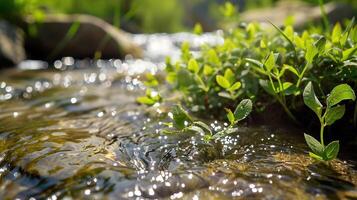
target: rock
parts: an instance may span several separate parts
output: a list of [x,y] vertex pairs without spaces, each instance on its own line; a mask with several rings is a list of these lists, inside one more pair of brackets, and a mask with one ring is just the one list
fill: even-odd
[[35,34],[31,34],[27,33],[26,42],[26,50],[31,58],[46,60],[51,60],[67,56],[71,56],[75,58],[93,58],[98,55],[102,58],[119,58],[129,54],[135,57],[141,57],[141,49],[131,41],[130,34],[123,31],[96,17],[85,15],[46,15],[46,17],[43,21],[36,23],[31,19],[26,19],[25,31],[32,27],[35,27]]
[[10,66],[16,65],[26,58],[25,53],[25,51],[23,47],[23,35],[20,29],[17,28],[5,21],[0,21],[0,68]]
[[[321,20],[321,12],[319,6],[312,6],[308,4],[300,2],[292,1],[281,1],[276,7],[253,10],[242,13],[241,17],[242,21],[251,22],[255,21],[256,22],[268,23],[270,21],[274,24],[278,26],[284,25],[284,20],[290,16],[294,16],[295,22],[294,27],[301,28],[305,26],[310,22],[315,22]],[[353,17],[355,14],[350,6],[343,4],[335,3],[331,3],[325,4],[326,13],[331,23],[335,23],[344,19]]]

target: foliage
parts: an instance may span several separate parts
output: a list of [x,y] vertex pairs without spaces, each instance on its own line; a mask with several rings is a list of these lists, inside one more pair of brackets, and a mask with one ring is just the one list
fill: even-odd
[[217,132],[211,127],[204,122],[195,120],[183,109],[181,105],[177,105],[173,106],[171,113],[172,119],[173,122],[168,124],[171,129],[166,129],[162,130],[163,133],[168,134],[179,134],[185,132],[192,132],[198,134],[203,137],[203,139],[207,142],[218,139],[227,135],[235,131],[236,131],[235,125],[240,121],[244,119],[248,116],[252,109],[252,102],[248,99],[243,99],[238,105],[233,114],[231,110],[227,109],[228,115],[227,113],[227,118],[230,122],[229,126],[224,128],[224,129]]
[[36,19],[45,17],[45,12],[74,14],[80,13],[93,15],[101,18],[117,26],[124,24],[129,28],[145,32],[172,32],[179,31],[184,29],[183,22],[183,12],[184,10],[179,0],[168,0],[164,1],[156,0],[149,1],[143,0],[107,0],[103,1],[91,0],[1,0],[0,13],[0,18],[6,18],[10,20],[15,20],[20,17],[28,15],[33,15]]
[[185,102],[191,109],[204,112],[219,113],[225,107],[233,107],[237,99],[250,98],[259,106],[255,107],[260,110],[269,105],[276,103],[280,104],[290,118],[297,121],[294,112],[299,111],[302,103],[301,95],[307,82],[311,81],[318,85],[320,98],[326,98],[326,94],[334,85],[345,82],[355,86],[357,82],[357,71],[355,67],[357,65],[356,44],[357,29],[352,20],[343,30],[341,24],[336,24],[331,32],[316,28],[299,33],[294,31],[293,27],[287,26],[282,30],[275,26],[276,32],[264,30],[257,24],[242,24],[239,28],[227,33],[224,44],[213,47],[203,46],[199,57],[194,57],[190,54],[188,44],[184,44],[182,48],[182,60],[176,63],[167,62],[167,80],[175,89],[183,94]]
[[[357,99],[353,90],[349,85],[345,84],[341,84],[333,88],[333,89],[326,99],[326,106],[325,110],[315,93],[311,82],[309,82],[305,88],[303,94],[304,102],[310,109],[314,111],[318,118],[320,122],[320,142],[315,139],[311,136],[307,134],[304,134],[306,142],[312,151],[308,154],[315,159],[328,161],[336,158],[338,154],[339,150],[339,141],[334,141],[326,146],[324,144],[324,127],[331,125],[336,121],[342,118],[345,112],[345,105],[338,105],[341,101],[348,100],[353,100]],[[324,109],[324,114],[322,114],[323,110]]]
[[[168,58],[166,65],[166,81],[171,85],[173,90],[183,95],[182,100],[192,113],[206,117],[213,116],[217,118],[224,116],[222,111],[226,110],[226,115],[232,127],[245,115],[232,111],[238,101],[244,99],[252,99],[256,111],[262,111],[268,106],[275,104],[279,105],[294,122],[299,123],[299,115],[304,109],[304,103],[316,113],[321,123],[321,138],[323,138],[323,129],[344,116],[345,106],[337,105],[341,101],[347,99],[355,100],[351,95],[357,86],[357,27],[352,20],[345,24],[336,24],[331,30],[320,27],[313,27],[302,32],[296,32],[291,25],[287,25],[282,29],[272,24],[272,29],[262,29],[257,23],[242,24],[235,29],[225,33],[225,40],[223,44],[213,47],[202,45],[200,56],[193,56],[190,52],[189,44],[185,43],[182,46],[182,56],[180,61],[172,64]],[[337,156],[339,145],[338,140],[324,147],[323,139],[318,143],[310,136],[306,135],[308,143],[313,152],[309,155],[324,160],[330,160]],[[317,99],[326,100],[328,106],[324,109],[321,103]],[[318,91],[316,94],[312,89],[312,84],[317,86]],[[330,95],[326,95],[336,84]],[[245,104],[246,108],[252,108],[250,104]],[[354,118],[349,115],[350,119]],[[344,83],[348,83],[351,87]]]

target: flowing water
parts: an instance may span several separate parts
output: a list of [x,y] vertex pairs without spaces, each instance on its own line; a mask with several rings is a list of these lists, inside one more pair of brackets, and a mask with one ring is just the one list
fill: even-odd
[[[53,69],[42,69],[47,65],[39,62],[25,62],[16,69],[1,71],[0,80],[0,199],[178,199],[357,199],[357,174],[355,161],[336,161],[326,164],[315,162],[307,156],[308,150],[304,142],[301,132],[264,126],[244,127],[212,144],[205,143],[200,136],[191,134],[167,135],[159,133],[167,119],[167,109],[163,106],[148,108],[135,103],[136,97],[144,92],[145,88],[140,80],[141,74],[146,71],[153,73],[160,71],[163,66],[162,61],[167,54],[158,50],[160,45],[172,55],[177,58],[180,44],[186,37],[192,44],[200,45],[204,42],[211,42],[211,46],[222,41],[220,37],[213,35],[200,36],[182,35],[137,35],[133,39],[145,49],[146,58],[142,60],[121,60],[76,61],[71,58],[65,58],[55,62]],[[218,121],[210,121],[210,125],[218,130],[226,125]],[[166,45],[162,45],[159,41],[166,41]]]

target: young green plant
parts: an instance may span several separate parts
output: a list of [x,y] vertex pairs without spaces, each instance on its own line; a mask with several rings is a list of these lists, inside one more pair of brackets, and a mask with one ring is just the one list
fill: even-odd
[[165,130],[162,132],[171,134],[174,133],[178,133],[182,132],[189,131],[200,134],[206,142],[210,142],[212,140],[216,140],[229,134],[236,130],[234,127],[238,122],[244,119],[249,115],[252,110],[252,103],[250,99],[243,99],[238,105],[233,113],[231,110],[227,109],[227,117],[230,123],[229,127],[220,131],[215,133],[210,126],[203,122],[194,120],[182,107],[181,105],[175,105],[171,111],[172,115],[173,122],[171,125],[180,131],[171,131]]
[[309,155],[313,158],[320,160],[327,161],[335,159],[337,157],[339,150],[339,141],[334,141],[325,146],[324,139],[324,127],[331,125],[336,121],[342,118],[345,112],[345,105],[339,105],[340,102],[344,100],[353,100],[357,99],[353,90],[349,85],[345,84],[341,84],[333,88],[333,89],[326,99],[326,107],[325,109],[318,99],[314,91],[313,86],[310,81],[305,88],[303,94],[303,98],[304,102],[317,116],[319,120],[320,124],[320,142],[308,134],[304,134],[305,139],[312,152],[309,152]]

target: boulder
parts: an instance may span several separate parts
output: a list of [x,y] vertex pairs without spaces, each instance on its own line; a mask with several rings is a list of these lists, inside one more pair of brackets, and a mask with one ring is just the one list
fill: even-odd
[[92,58],[96,57],[105,58],[120,58],[129,54],[135,57],[141,57],[141,49],[135,44],[131,40],[130,34],[123,31],[96,17],[87,15],[52,15],[48,14],[42,21],[37,22],[29,18],[24,21],[26,21],[24,30],[34,30],[31,34],[27,31],[26,44],[26,49],[29,56],[34,59],[48,60],[52,60],[63,57],[68,56],[81,59],[82,58]]
[[[278,26],[284,25],[284,21],[288,16],[293,16],[295,20],[294,27],[301,28],[305,26],[310,22],[314,22],[322,20],[320,8],[319,6],[312,6],[308,4],[302,2],[292,1],[280,1],[276,7],[251,10],[242,13],[241,17],[242,21],[249,22],[258,22],[267,23],[270,21],[274,24]],[[339,21],[343,21],[344,19],[353,17],[357,13],[354,13],[352,7],[345,4],[330,2],[332,3],[325,4],[326,13],[330,22],[334,24]]]
[[21,30],[16,27],[5,21],[0,21],[0,68],[4,67],[17,65],[19,63],[26,58],[25,53],[25,51],[23,47],[23,34]]

